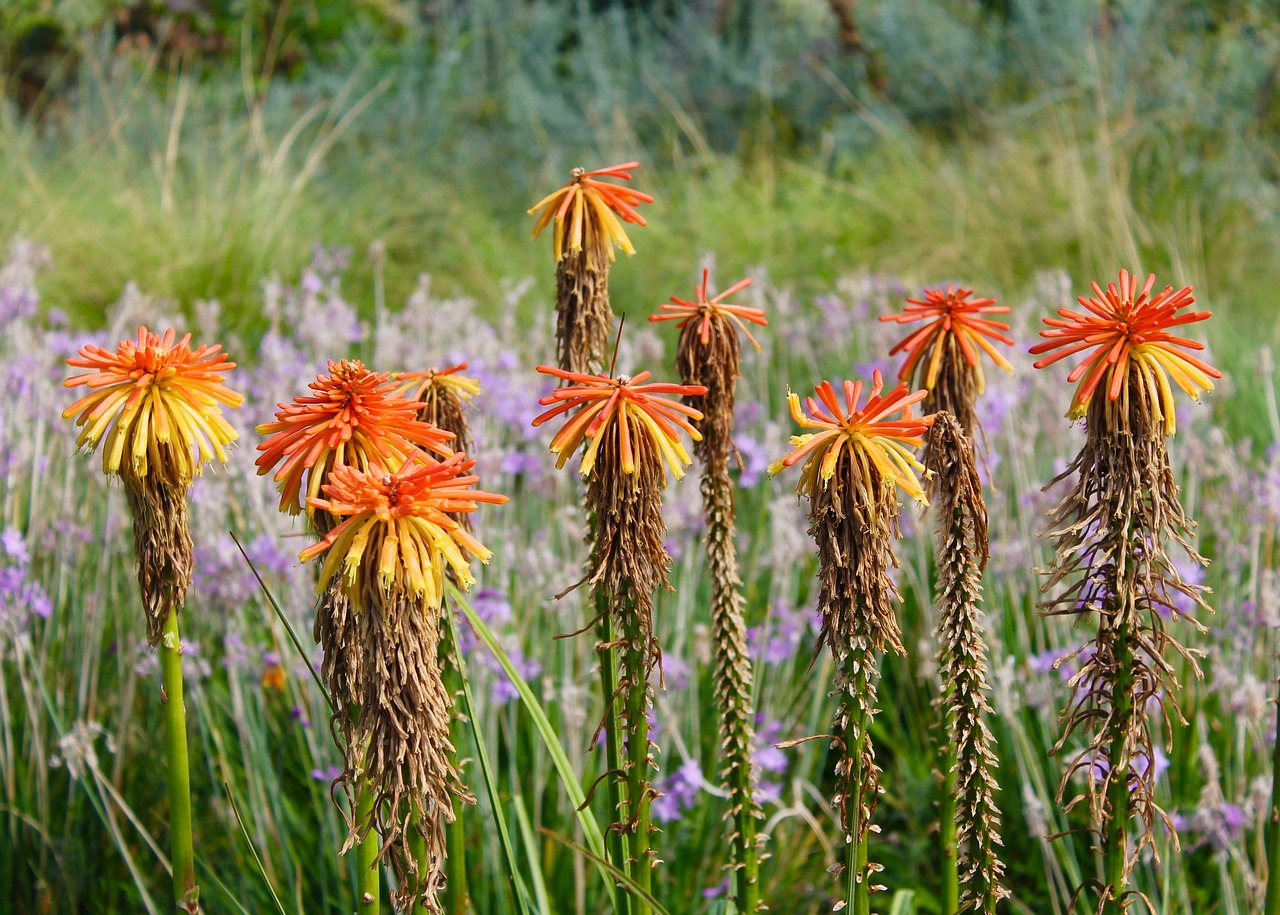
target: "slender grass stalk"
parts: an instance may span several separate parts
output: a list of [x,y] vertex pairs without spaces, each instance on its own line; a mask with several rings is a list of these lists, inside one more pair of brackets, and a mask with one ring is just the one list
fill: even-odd
[[189,767],[182,666],[182,654],[178,623],[178,612],[175,608],[167,615],[159,648],[165,704],[164,714],[166,730],[167,777],[170,803],[170,838],[175,902],[179,909],[191,913],[199,912],[199,889],[195,878]]
[[1272,796],[1267,823],[1266,846],[1269,868],[1264,915],[1280,915],[1280,704],[1277,704],[1277,735],[1272,750],[1273,784]]
[[[358,877],[357,884],[357,911],[363,915],[380,912],[380,869],[378,864],[380,840],[377,830],[371,826],[364,838],[356,844]],[[370,822],[373,817],[374,790],[368,782],[363,782],[358,795],[356,813],[356,823]]]
[[[462,816],[457,816],[446,828],[447,854],[444,911],[447,915],[465,915],[468,909],[468,892],[465,825]],[[457,711],[458,705],[456,699],[461,689],[461,676],[457,656],[457,646],[453,639],[453,626],[444,625],[441,638],[442,674],[448,694],[454,698],[454,712],[451,727],[451,747],[447,754],[451,767],[460,772],[458,748],[464,735],[464,721]],[[427,873],[426,846],[416,833],[411,833],[423,847],[420,852],[415,850],[420,873]],[[420,902],[415,910],[424,913],[428,911]]]

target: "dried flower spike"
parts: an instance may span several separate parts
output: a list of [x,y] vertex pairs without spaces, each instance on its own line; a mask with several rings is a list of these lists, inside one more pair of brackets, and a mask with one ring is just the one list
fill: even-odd
[[815,388],[819,400],[807,398],[808,416],[801,412],[797,394],[787,395],[793,417],[801,427],[822,431],[791,437],[792,451],[768,468],[773,475],[805,458],[797,492],[810,498],[810,532],[818,547],[820,588],[817,603],[823,622],[816,648],[829,647],[837,667],[833,694],[842,697],[833,722],[840,756],[836,766],[837,789],[833,798],[845,836],[847,858],[832,869],[845,883],[843,904],[852,912],[869,911],[871,880],[878,867],[868,862],[866,844],[879,792],[879,773],[868,728],[876,712],[880,656],[887,648],[904,654],[894,604],[901,599],[889,571],[896,563],[891,544],[897,533],[898,487],[922,502],[925,496],[915,471],[923,469],[908,448],[918,447],[933,417],[913,417],[910,407],[924,399],[926,392],[909,393],[904,383],[882,397],[883,377],[876,371],[868,403],[860,409],[862,382],[845,382],[843,409],[831,384],[825,381]]
[[[418,450],[391,473],[376,462],[364,470],[336,464],[324,486],[325,499],[310,498],[311,507],[339,521],[321,540],[299,553],[303,561],[324,556],[318,591],[341,593],[341,607],[355,612],[351,645],[325,645],[328,651],[361,654],[362,674],[354,685],[358,709],[353,721],[344,711],[335,714],[334,727],[344,735],[346,763],[343,779],[349,791],[360,785],[360,809],[351,823],[345,848],[361,845],[361,867],[385,853],[398,877],[401,905],[419,901],[428,912],[439,913],[438,895],[445,885],[446,831],[455,818],[453,800],[470,801],[455,763],[456,752],[451,739],[452,695],[443,683],[439,661],[440,623],[446,567],[465,589],[473,582],[467,555],[487,562],[490,552],[452,516],[474,511],[478,503],[502,504],[507,497],[473,489],[479,478],[470,474],[475,462],[459,452],[440,462]],[[410,833],[421,839],[421,850],[410,855]]]
[[536,238],[546,226],[554,222],[554,253],[556,261],[557,361],[561,370],[578,373],[597,371],[602,367],[613,315],[609,299],[609,272],[616,244],[629,254],[635,253],[621,223],[646,224],[635,208],[654,199],[629,187],[600,180],[606,178],[629,180],[637,161],[590,172],[580,168],[573,169],[571,181],[529,210],[530,214],[540,211],[532,234]]
[[188,485],[204,463],[215,458],[227,461],[226,448],[238,435],[224,419],[219,404],[237,408],[244,398],[221,383],[235,366],[217,344],[190,349],[190,333],[178,340],[172,327],[161,337],[139,326],[136,339],[123,339],[115,353],[90,344],[79,349],[79,357],[66,360],[69,366],[91,370],[63,381],[67,388],[86,386],[92,391],[62,412],[63,419],[74,417],[81,430],[76,444],[93,452],[105,438],[102,472],[141,479],[153,471],[174,484]]
[[[571,383],[539,402],[552,408],[534,419],[534,426],[569,415],[550,445],[560,468],[585,440],[588,444],[580,469],[587,482],[585,505],[592,522],[592,552],[587,580],[594,588],[602,636],[599,646],[606,713],[602,721],[611,774],[610,795],[620,820],[611,826],[611,859],[648,894],[655,854],[650,847],[652,786],[650,772],[656,765],[649,733],[648,711],[652,704],[651,671],[660,664],[661,652],[653,631],[653,592],[669,585],[667,575],[670,559],[664,544],[666,529],[661,510],[667,468],[679,479],[690,460],[678,433],[682,429],[697,439],[698,434],[688,421],[702,418],[699,412],[660,395],[695,396],[705,394],[705,387],[645,382],[650,372],[630,376],[584,375],[539,365],[538,371]],[[648,915],[649,907],[639,896],[633,898],[634,915]],[[625,779],[625,803],[621,800],[619,781]]]
[[742,583],[737,566],[734,487],[730,475],[736,382],[740,372],[740,329],[759,351],[760,347],[746,324],[767,325],[764,310],[728,304],[725,299],[752,284],[750,279],[743,279],[715,297],[708,298],[709,272],[705,269],[692,302],[675,297],[648,319],[652,322],[680,320],[676,365],[684,384],[705,386],[706,394],[685,396],[684,404],[704,414],[701,439],[695,441],[695,452],[703,463],[701,491],[706,528],[704,543],[710,579],[715,695],[718,708],[722,759],[721,782],[730,800],[726,818],[729,822],[730,868],[737,871],[735,901],[739,912],[753,913],[761,909],[759,819],[764,816],[756,797],[757,776],[752,756],[755,741],[752,667],[749,655]]
[[320,376],[308,386],[314,393],[297,397],[292,403],[278,405],[275,422],[258,426],[258,434],[269,437],[257,446],[262,453],[255,462],[261,475],[280,465],[274,476],[281,492],[280,510],[295,514],[307,506],[307,499],[318,497],[331,469],[344,463],[363,469],[377,463],[383,466],[403,462],[417,447],[444,456],[451,455],[450,434],[418,420],[417,415],[423,404],[405,398],[386,372],[372,372],[357,360],[329,361],[329,374]]
[[1186,350],[1202,351],[1205,344],[1169,333],[1170,328],[1203,321],[1213,314],[1208,311],[1177,313],[1195,302],[1192,287],[1186,286],[1176,291],[1170,285],[1151,298],[1156,276],[1150,273],[1139,291],[1137,276],[1121,269],[1118,284],[1110,283],[1105,291],[1094,281],[1092,298],[1077,297],[1085,313],[1060,308],[1057,318],[1044,318],[1050,329],[1040,331],[1046,341],[1031,347],[1030,354],[1052,353],[1033,364],[1038,370],[1077,353],[1089,352],[1068,376],[1068,383],[1080,382],[1068,415],[1072,418],[1084,417],[1093,394],[1101,387],[1109,400],[1116,401],[1127,388],[1131,374],[1143,385],[1170,435],[1176,431],[1176,417],[1170,379],[1193,399],[1214,388],[1213,379],[1221,379],[1221,372]]
[[114,353],[96,346],[85,346],[66,364],[91,371],[65,380],[65,387],[88,386],[92,391],[64,411],[63,418],[75,417],[81,429],[77,444],[92,451],[103,446],[103,472],[121,477],[133,519],[135,556],[149,644],[159,650],[163,682],[173,888],[175,908],[193,914],[199,912],[199,892],[195,872],[182,664],[178,617],[191,582],[193,545],[188,526],[187,491],[206,461],[227,459],[226,448],[237,436],[222,414],[221,405],[233,407],[242,403],[242,396],[221,384],[233,365],[218,345],[190,348],[190,334],[179,339],[171,327],[160,337],[142,326],[134,339],[124,339]]
[[[1056,554],[1041,586],[1043,613],[1097,620],[1096,636],[1071,683],[1073,693],[1054,752],[1060,752],[1079,734],[1088,744],[1072,756],[1058,792],[1068,808],[1087,800],[1104,856],[1098,912],[1108,915],[1126,910],[1132,897],[1125,885],[1141,851],[1152,846],[1158,820],[1177,838],[1154,796],[1154,768],[1142,761],[1155,758],[1149,710],[1154,709],[1169,725],[1182,719],[1178,704],[1179,685],[1167,655],[1180,655],[1198,678],[1198,652],[1184,648],[1169,631],[1164,616],[1199,623],[1173,603],[1179,595],[1188,607],[1206,609],[1204,587],[1183,580],[1165,545],[1176,541],[1196,564],[1206,563],[1190,545],[1194,523],[1184,511],[1166,447],[1175,417],[1170,376],[1193,397],[1210,388],[1219,371],[1178,348],[1200,349],[1202,345],[1167,334],[1166,328],[1205,319],[1209,313],[1175,314],[1194,301],[1190,286],[1174,292],[1171,286],[1150,299],[1155,277],[1148,277],[1140,292],[1135,278],[1122,270],[1118,287],[1112,284],[1105,293],[1094,283],[1095,299],[1079,298],[1089,314],[1059,311],[1063,319],[1046,318],[1048,341],[1032,348],[1033,354],[1059,350],[1036,364],[1038,368],[1084,350],[1093,350],[1068,378],[1079,382],[1068,416],[1086,418],[1086,440],[1080,452],[1057,481],[1072,476],[1074,484],[1051,513],[1048,532]],[[1068,799],[1071,776],[1085,774],[1086,791]],[[1139,820],[1136,833],[1129,832],[1132,818]]]

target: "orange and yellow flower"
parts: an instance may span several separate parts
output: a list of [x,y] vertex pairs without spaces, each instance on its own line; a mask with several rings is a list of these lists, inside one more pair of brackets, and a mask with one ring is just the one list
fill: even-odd
[[450,367],[416,372],[394,372],[391,378],[402,383],[400,390],[405,397],[418,402],[424,402],[433,389],[437,391],[449,391],[462,400],[469,400],[480,393],[481,385],[477,379],[458,374],[468,368],[468,363],[463,362]]
[[722,300],[753,284],[753,279],[747,278],[739,281],[713,298],[707,299],[709,270],[704,269],[702,283],[695,286],[696,301],[688,301],[672,295],[670,304],[664,303],[659,306],[663,313],[650,315],[649,322],[680,320],[679,327],[683,329],[688,323],[696,319],[700,320],[699,338],[704,345],[710,342],[711,321],[716,317],[727,318],[736,323],[759,352],[762,348],[747,326],[746,321],[765,327],[768,323],[763,309],[729,304]]
[[[847,452],[852,462],[861,497],[870,503],[874,494],[868,485],[873,467],[881,480],[893,481],[920,504],[927,502],[918,472],[925,472],[925,466],[916,459],[914,451],[922,445],[924,432],[933,422],[933,416],[914,416],[911,408],[928,396],[924,389],[911,393],[905,383],[900,383],[883,397],[883,375],[877,369],[866,405],[859,407],[863,386],[861,381],[844,381],[844,407],[839,402],[835,388],[828,380],[815,387],[816,399],[808,396],[804,402],[809,415],[801,411],[799,394],[788,392],[790,414],[801,428],[820,431],[791,436],[792,451],[768,467],[771,476],[807,457],[797,490],[813,498],[820,484],[824,488],[834,475],[840,458]],[[897,419],[889,419],[894,413],[902,413]]]
[[528,210],[530,215],[540,211],[531,236],[536,239],[545,228],[554,221],[554,254],[557,262],[564,256],[566,249],[571,252],[603,250],[611,262],[615,257],[613,248],[615,244],[629,255],[636,253],[621,223],[626,222],[641,226],[648,225],[635,207],[652,202],[654,197],[626,186],[596,180],[603,177],[631,180],[631,170],[639,167],[640,162],[629,162],[592,171],[574,167],[569,182]]
[[1195,302],[1191,285],[1175,291],[1170,285],[1151,297],[1155,276],[1150,273],[1139,291],[1137,275],[1121,269],[1118,286],[1111,282],[1105,291],[1096,282],[1092,284],[1093,298],[1077,297],[1085,313],[1060,308],[1057,318],[1044,318],[1050,329],[1040,331],[1046,341],[1031,347],[1030,354],[1052,353],[1033,364],[1038,370],[1077,353],[1091,351],[1068,375],[1069,384],[1079,381],[1068,417],[1084,417],[1091,397],[1102,386],[1108,398],[1115,401],[1126,389],[1132,369],[1159,409],[1168,435],[1176,432],[1176,412],[1169,378],[1194,399],[1214,388],[1213,380],[1222,378],[1220,371],[1185,350],[1202,351],[1205,344],[1169,333],[1170,328],[1203,321],[1212,315],[1209,311],[1177,313]]
[[139,326],[136,339],[122,340],[115,353],[90,344],[79,349],[79,358],[67,359],[68,366],[91,370],[63,381],[65,387],[87,386],[91,391],[62,412],[64,420],[76,416],[76,425],[81,428],[76,444],[93,452],[103,441],[103,471],[108,474],[124,474],[140,479],[153,470],[175,483],[187,486],[208,460],[228,460],[226,448],[238,435],[228,423],[219,405],[238,407],[244,398],[221,383],[235,366],[217,344],[190,349],[190,333],[178,340],[172,327],[162,337]]
[[[422,404],[405,398],[385,372],[372,372],[356,359],[328,363],[329,375],[319,377],[308,386],[314,393],[296,398],[291,404],[279,403],[275,422],[257,426],[258,434],[269,437],[258,445],[257,473],[266,474],[279,464],[274,477],[281,491],[280,509],[296,515],[309,499],[318,497],[326,477],[334,467],[348,463],[362,470],[374,464],[399,466],[417,447],[446,456],[453,453],[447,443],[454,436],[416,418]],[[308,476],[305,496],[302,487],[304,474]]]
[[[973,291],[949,284],[943,289],[925,289],[924,299],[906,298],[907,304],[902,313],[881,316],[880,320],[904,325],[924,321],[928,322],[911,333],[891,349],[890,356],[906,351],[906,359],[899,372],[899,380],[908,381],[914,378],[916,384],[931,390],[936,382],[949,335],[954,336],[967,363],[975,369],[978,394],[984,389],[984,379],[977,347],[986,352],[996,364],[1006,371],[1012,371],[1012,365],[992,344],[992,340],[1011,346],[1015,341],[1004,332],[1010,330],[1010,325],[981,316],[986,314],[1009,313],[1010,307],[996,305],[993,298],[971,299]],[[928,363],[921,362],[927,353]]]
[[487,563],[492,553],[449,514],[473,512],[479,503],[503,504],[508,497],[473,489],[479,478],[470,474],[476,462],[457,452],[440,462],[417,450],[393,472],[389,472],[375,458],[366,470],[340,463],[333,468],[324,487],[325,498],[308,498],[308,506],[342,519],[325,537],[298,554],[305,561],[326,554],[316,590],[321,594],[341,568],[345,590],[355,606],[361,607],[373,588],[386,595],[395,590],[424,599],[429,608],[439,608],[443,599],[446,564],[464,589],[474,583],[466,553]]
[[613,378],[602,373],[597,375],[569,372],[549,366],[538,366],[536,371],[573,383],[560,388],[538,402],[544,406],[555,405],[532,421],[535,427],[574,409],[578,410],[551,440],[550,451],[558,456],[556,467],[561,469],[584,440],[590,440],[580,466],[580,474],[588,477],[594,468],[600,446],[611,423],[617,422],[623,473],[635,474],[637,449],[633,443],[637,436],[647,435],[678,480],[691,460],[677,431],[682,429],[697,441],[702,436],[687,419],[702,420],[702,412],[659,395],[698,396],[706,393],[706,387],[668,383],[644,383],[652,374],[647,371],[631,376],[623,375]]

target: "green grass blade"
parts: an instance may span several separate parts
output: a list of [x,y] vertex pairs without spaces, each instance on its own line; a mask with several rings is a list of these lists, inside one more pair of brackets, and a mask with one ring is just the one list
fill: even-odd
[[[461,652],[456,652],[466,717],[474,724],[471,730],[476,746],[477,755],[496,824],[497,830],[514,896],[521,912],[531,915],[535,910],[531,908],[528,889],[519,871],[503,807],[486,744],[479,728],[475,727],[476,715],[470,684]],[[456,624],[452,613],[446,609],[445,619],[455,645],[457,641]],[[465,611],[472,613],[468,606]]]
[[[671,915],[650,893],[645,890],[627,874],[590,850],[567,838],[545,828],[540,828],[540,832],[587,858],[615,879],[633,896],[642,900],[652,908],[654,915]],[[731,910],[736,911],[736,907],[730,905]]]
[[537,699],[487,625],[481,620],[455,587],[449,584],[449,591],[475,632],[489,649],[520,696],[524,707],[541,736],[563,786],[576,811],[577,818],[583,830],[592,859],[608,891],[610,903],[617,909],[614,880],[607,867],[602,866],[606,858],[603,835],[586,802],[585,794],[561,745],[558,736]]
[[223,786],[229,804],[239,826],[240,832],[250,852],[258,871],[272,898],[280,915],[288,915],[268,876],[243,820],[228,783],[224,781]]
[[552,908],[549,896],[541,870],[537,865],[540,860],[538,845],[524,803],[523,795],[517,792],[513,796],[512,801],[521,838],[525,851],[526,859],[531,862],[530,875],[538,912],[552,912]]

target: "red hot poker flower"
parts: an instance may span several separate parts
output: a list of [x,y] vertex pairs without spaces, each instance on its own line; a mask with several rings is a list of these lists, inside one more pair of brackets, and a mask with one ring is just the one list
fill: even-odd
[[446,368],[412,372],[401,372],[393,373],[392,378],[402,383],[401,392],[415,401],[424,402],[426,397],[433,389],[450,391],[461,400],[467,400],[479,394],[481,389],[480,382],[476,379],[458,374],[468,369],[468,363],[464,362]]
[[[269,437],[257,446],[262,453],[256,462],[260,476],[280,464],[274,478],[281,490],[280,509],[296,515],[308,498],[318,497],[327,472],[336,465],[350,464],[362,469],[374,464],[400,463],[418,447],[448,457],[452,452],[447,443],[454,436],[415,418],[422,404],[405,398],[386,373],[370,372],[359,360],[329,361],[329,376],[319,376],[309,386],[314,393],[296,398],[291,404],[279,404],[275,422],[257,426],[258,433]],[[309,472],[306,494],[302,494],[302,479]]]
[[[928,322],[910,334],[892,348],[890,356],[906,351],[907,357],[897,376],[905,382],[915,377],[916,383],[931,390],[936,381],[948,337],[953,334],[967,363],[978,371],[978,392],[982,390],[983,382],[979,357],[975,344],[989,355],[996,364],[1007,371],[1012,371],[1012,366],[992,344],[992,340],[1012,346],[1014,340],[1002,332],[1010,330],[1010,325],[982,317],[986,314],[1009,313],[1009,306],[996,306],[993,298],[971,299],[972,290],[948,284],[945,289],[926,289],[924,300],[908,298],[903,313],[880,316],[880,320],[904,325],[924,321]],[[924,373],[917,372],[926,353],[929,357]]]
[[532,233],[535,240],[547,225],[554,221],[554,255],[558,262],[564,255],[567,241],[568,250],[573,252],[602,250],[611,262],[614,258],[613,245],[617,244],[628,255],[634,254],[634,248],[619,220],[641,226],[648,224],[634,207],[653,202],[653,197],[629,187],[597,180],[602,177],[631,180],[631,169],[639,168],[640,162],[629,162],[592,171],[576,168],[572,169],[570,181],[528,210],[530,215],[541,210]]
[[550,451],[558,455],[557,468],[561,468],[584,440],[591,440],[580,466],[582,476],[588,476],[594,467],[600,444],[606,437],[601,434],[611,423],[618,422],[623,473],[636,473],[636,450],[631,438],[638,434],[649,435],[655,447],[654,451],[663,457],[677,479],[683,476],[685,466],[692,463],[677,430],[682,429],[697,441],[702,436],[687,419],[702,420],[702,412],[658,395],[698,396],[706,393],[706,387],[666,383],[643,383],[652,375],[647,370],[632,377],[624,375],[612,378],[604,374],[593,375],[569,372],[549,366],[537,366],[538,372],[572,382],[540,400],[541,405],[554,407],[532,420],[535,427],[576,408],[580,408],[552,439]]
[[[66,387],[88,386],[90,392],[63,411],[63,419],[77,416],[76,423],[81,429],[76,445],[96,449],[105,437],[102,468],[106,474],[124,474],[143,479],[152,468],[181,485],[189,484],[205,462],[214,459],[227,461],[226,447],[238,436],[223,416],[219,404],[237,408],[244,398],[223,385],[225,374],[236,367],[218,345],[202,345],[192,351],[190,333],[178,340],[172,327],[162,337],[141,326],[135,339],[122,340],[115,352],[91,345],[80,348],[79,357],[66,360],[69,366],[91,370],[63,381]],[[172,446],[162,452],[160,445]]]
[[[924,472],[925,468],[915,457],[914,450],[922,445],[924,432],[933,422],[934,416],[914,417],[911,407],[925,399],[927,392],[922,390],[911,393],[905,383],[900,383],[886,395],[881,396],[885,381],[877,369],[866,405],[859,406],[864,383],[845,380],[843,385],[844,407],[839,403],[835,387],[828,380],[815,387],[816,399],[807,396],[805,403],[809,416],[801,412],[799,394],[788,393],[788,403],[793,420],[803,428],[820,430],[791,437],[792,450],[767,469],[773,475],[807,457],[798,490],[813,497],[819,485],[825,486],[835,474],[841,454],[847,449],[854,464],[858,484],[868,502],[872,501],[866,470],[873,465],[882,479],[895,482],[909,495],[921,503],[927,501],[917,471]],[[902,413],[898,419],[888,418],[896,413]]]
[[1214,388],[1213,379],[1221,379],[1222,372],[1185,350],[1202,351],[1205,344],[1169,333],[1169,328],[1203,321],[1212,315],[1209,311],[1177,313],[1195,302],[1191,285],[1176,291],[1170,285],[1152,297],[1155,275],[1149,274],[1139,292],[1137,276],[1121,269],[1118,286],[1111,282],[1105,291],[1094,281],[1092,298],[1077,297],[1085,313],[1060,308],[1057,318],[1043,319],[1050,329],[1040,331],[1046,341],[1031,347],[1030,354],[1052,353],[1033,364],[1037,370],[1083,351],[1092,351],[1074,368],[1066,380],[1079,383],[1068,415],[1075,419],[1085,415],[1090,399],[1105,382],[1106,396],[1115,401],[1125,389],[1132,369],[1160,406],[1167,435],[1176,431],[1176,413],[1169,378],[1194,399]]
[[741,280],[711,299],[707,298],[709,270],[704,269],[702,283],[695,286],[696,301],[688,301],[675,296],[671,297],[671,304],[664,303],[659,306],[663,313],[648,316],[651,323],[679,319],[681,329],[694,319],[700,319],[699,338],[703,344],[710,343],[711,318],[718,315],[729,318],[735,322],[759,352],[761,347],[744,322],[749,322],[762,326],[768,325],[764,309],[727,304],[724,299],[751,285],[753,280],[749,278]]
[[464,550],[486,563],[492,554],[452,515],[474,511],[478,503],[503,504],[508,497],[473,489],[480,478],[470,474],[476,462],[459,452],[439,462],[417,450],[395,473],[388,473],[375,461],[365,470],[341,464],[334,467],[324,488],[327,499],[308,498],[308,505],[342,520],[320,540],[298,554],[305,561],[327,553],[317,589],[322,593],[341,566],[346,590],[359,607],[368,593],[387,593],[395,586],[424,598],[429,608],[441,606],[446,564],[453,570],[464,590],[474,582]]

